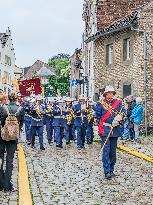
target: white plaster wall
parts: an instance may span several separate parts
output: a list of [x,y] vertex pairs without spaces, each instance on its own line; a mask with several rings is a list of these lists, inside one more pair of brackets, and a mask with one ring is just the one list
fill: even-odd
[[[0,50],[1,54],[0,65],[0,70],[1,74],[0,79],[0,87],[8,93],[8,90],[12,90],[13,89],[11,81],[12,81],[14,77],[15,63],[15,56],[14,49],[12,43],[11,35],[10,35],[8,40],[7,41],[4,48],[3,46],[2,48],[1,41],[0,44]],[[7,84],[2,84],[2,77],[4,76],[4,72],[7,72],[9,77],[8,80]],[[11,66],[5,63],[5,55],[6,55],[11,58]]]

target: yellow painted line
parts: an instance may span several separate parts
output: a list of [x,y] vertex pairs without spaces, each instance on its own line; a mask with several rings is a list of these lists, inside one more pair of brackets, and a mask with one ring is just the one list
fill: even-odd
[[18,185],[19,201],[19,205],[31,205],[33,204],[32,200],[32,196],[30,190],[30,186],[28,174],[28,170],[25,154],[23,149],[21,145],[18,145],[18,164],[19,166],[18,171],[19,169],[18,178]]
[[124,146],[119,144],[117,147],[119,150],[124,151],[139,158],[140,158],[153,163],[153,157],[148,156],[142,153],[136,151]]

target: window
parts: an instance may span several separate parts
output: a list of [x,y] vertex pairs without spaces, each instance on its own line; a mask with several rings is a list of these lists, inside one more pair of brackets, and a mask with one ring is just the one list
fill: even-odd
[[131,95],[131,84],[129,85],[123,85],[123,96],[124,98],[130,95]]
[[106,65],[111,65],[113,62],[113,44],[110,44],[106,45]]
[[131,59],[131,39],[129,38],[125,39],[123,41],[123,61],[126,61]]
[[10,67],[11,65],[11,58],[6,55],[5,56],[5,64],[9,65]]

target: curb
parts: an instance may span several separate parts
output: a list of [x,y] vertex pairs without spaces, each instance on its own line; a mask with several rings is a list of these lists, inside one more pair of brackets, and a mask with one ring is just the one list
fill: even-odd
[[18,145],[18,168],[19,166],[18,171],[18,189],[19,199],[19,203],[17,204],[22,205],[33,205],[31,192],[30,189],[30,185],[29,181],[28,170],[25,154],[23,149],[21,145]]
[[[143,159],[149,162],[153,163],[153,157],[151,157],[137,151],[131,149],[120,144],[118,144],[117,147],[120,151],[124,151],[127,152],[127,153],[139,158]],[[97,139],[98,140],[94,140],[94,142],[98,143],[101,142]]]
[[136,151],[124,146],[119,144],[117,147],[119,150],[124,151],[139,158],[143,159],[149,162],[153,163],[153,157],[148,156],[142,153]]

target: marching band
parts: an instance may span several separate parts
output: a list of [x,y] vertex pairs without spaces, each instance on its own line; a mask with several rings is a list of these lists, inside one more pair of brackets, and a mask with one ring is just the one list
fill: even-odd
[[44,146],[43,141],[44,126],[46,126],[47,139],[49,144],[56,143],[56,147],[63,148],[63,137],[66,141],[66,145],[70,144],[71,141],[77,140],[77,148],[80,149],[84,148],[85,141],[87,141],[87,144],[92,144],[94,135],[93,133],[94,117],[94,103],[91,98],[86,99],[81,95],[78,101],[69,97],[63,98],[49,98],[43,99],[41,95],[36,97],[28,97],[24,99],[24,103],[23,107],[25,111],[25,128],[26,138],[27,144],[34,148],[35,146],[35,137],[38,136],[39,138],[40,149],[45,150]]

